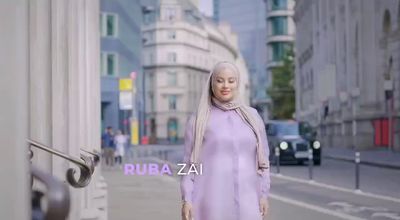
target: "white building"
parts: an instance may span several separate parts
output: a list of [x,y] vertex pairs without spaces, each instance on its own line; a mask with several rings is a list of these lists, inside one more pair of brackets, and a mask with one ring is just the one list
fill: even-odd
[[247,69],[242,57],[238,51],[237,37],[227,24],[215,25],[208,19],[202,16],[197,8],[191,2],[182,0],[162,0],[156,5],[145,7],[146,12],[144,16],[143,36],[144,40],[143,50],[146,94],[146,117],[149,122],[147,134],[151,137],[151,142],[166,143],[175,143],[181,141],[184,135],[184,127],[188,117],[197,107],[202,89],[212,67],[219,61],[230,61],[237,65],[241,73],[241,83],[242,98],[247,105],[250,98]]
[[[1,91],[0,100],[2,104],[0,111],[1,130],[0,145],[3,149],[0,162],[0,185],[1,191],[0,204],[0,219],[15,219],[22,220],[31,219],[31,188],[41,190],[44,194],[49,211],[68,214],[68,219],[107,219],[106,189],[101,177],[101,171],[98,166],[93,174],[90,183],[84,188],[73,188],[67,183],[66,173],[69,168],[79,169],[75,163],[32,146],[27,142],[32,141],[39,142],[51,149],[63,152],[68,158],[73,157],[80,161],[81,149],[88,151],[100,151],[100,105],[99,44],[99,4],[97,0],[67,1],[14,0],[0,2],[0,13],[7,18],[0,21],[2,32],[0,43],[0,60],[2,70],[0,84]],[[30,182],[31,166],[43,172],[42,181],[36,175],[32,188]],[[52,186],[68,187],[70,201],[60,202],[63,197],[60,188],[56,189]],[[33,152],[33,158],[29,160],[28,153],[31,148]],[[45,182],[49,187],[45,190],[40,182]],[[52,219],[65,219],[53,215]],[[75,179],[83,173],[77,172]],[[66,209],[70,203],[70,211]],[[54,207],[55,203],[61,206]]]
[[395,132],[392,140],[395,148],[399,149],[399,126],[398,122],[400,90],[400,2],[396,0],[348,0],[344,1],[312,0],[297,0],[295,10],[295,18],[297,30],[296,37],[296,114],[298,119],[309,121],[320,128],[319,134],[326,145],[365,148],[381,146],[388,146],[390,124],[387,120],[390,110],[385,99],[385,88],[394,90],[393,115],[397,123],[393,123]]

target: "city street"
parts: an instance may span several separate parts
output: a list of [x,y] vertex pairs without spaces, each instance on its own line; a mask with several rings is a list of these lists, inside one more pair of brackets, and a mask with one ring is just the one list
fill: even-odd
[[[330,220],[400,220],[400,0],[162,0],[97,0],[67,1],[13,0],[0,3],[2,35],[0,39],[2,76],[0,80],[1,96],[1,145],[7,149],[2,154],[0,177],[0,220],[181,220],[182,200],[193,200],[197,220]],[[268,195],[269,209],[265,217],[258,216],[258,195],[265,194],[268,183],[271,187]],[[271,181],[257,175],[256,171],[269,168]],[[182,175],[204,175],[186,179],[180,186]],[[184,165],[184,151],[191,162]],[[261,200],[261,211],[265,210],[265,203]]]
[[[285,201],[297,204],[305,209],[312,209],[319,210],[329,216],[332,215],[339,217],[342,219],[400,219],[400,202],[388,201],[380,198],[359,194],[349,191],[345,191],[339,188],[329,188],[322,185],[298,181],[295,179],[273,176],[271,186],[272,198],[278,198],[274,196],[278,196],[280,201]],[[303,213],[299,215],[303,217]]]
[[[400,199],[400,193],[399,189],[400,183],[400,169],[387,168],[360,164],[360,190],[371,193],[393,197]],[[345,161],[326,158],[324,156],[321,166],[313,166],[313,179],[318,182],[339,187],[350,189],[355,189],[355,167],[354,163]],[[291,165],[287,164],[280,166],[280,170],[281,174],[306,180],[309,178],[309,170],[307,164],[303,165]],[[161,147],[166,153],[161,154],[164,158],[173,163],[181,162],[183,155],[183,146],[163,146]],[[276,173],[276,167],[272,165],[271,172]],[[147,152],[150,156],[151,146]],[[144,155],[146,150],[141,153]],[[152,147],[157,149],[157,146]]]
[[[176,178],[165,176],[124,176],[122,170],[114,170],[104,171],[105,178],[109,187],[109,219],[118,220],[128,220],[139,219],[156,220],[160,219],[167,220],[176,220],[180,219],[180,200],[179,183]],[[329,220],[344,219],[336,216],[331,213],[328,214],[316,208],[307,208],[292,201],[288,202],[274,195],[270,200],[270,207],[268,215],[265,219],[296,219],[300,216],[309,219],[325,219]]]
[[[360,165],[360,190],[367,192],[388,196],[395,197],[400,199],[400,193],[399,189],[400,183],[400,170],[396,170],[378,167],[374,167],[366,165]],[[318,182],[335,186],[351,189],[355,189],[355,167],[354,163],[329,159],[323,159],[321,166],[315,166],[313,170],[313,179]],[[302,166],[294,165],[284,165],[279,168],[282,175],[294,177],[306,180],[309,180],[309,172],[307,164]],[[275,173],[277,167],[273,167],[271,171]]]
[[[324,219],[400,219],[400,201],[399,192],[396,188],[400,180],[399,170],[397,170],[365,166],[361,167],[362,173],[361,186],[362,192],[355,192],[352,185],[354,181],[353,175],[354,169],[353,165],[347,162],[325,159],[320,167],[316,167],[314,171],[315,182],[308,182],[308,166],[285,165],[281,167],[281,175],[275,174],[275,167],[272,168],[270,206],[269,214],[265,219]],[[180,219],[180,205],[179,176],[124,176],[122,169],[104,170],[104,175],[109,187],[109,219],[169,219],[173,220]],[[163,159],[169,159],[172,169],[179,160],[181,153],[182,146],[152,146],[135,150],[135,155],[143,155],[134,159],[133,163],[164,163]]]

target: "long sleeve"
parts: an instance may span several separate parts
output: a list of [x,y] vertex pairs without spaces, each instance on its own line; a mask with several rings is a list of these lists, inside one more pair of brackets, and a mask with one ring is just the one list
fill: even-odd
[[[269,194],[270,186],[270,168],[266,169],[265,168],[261,176],[260,174],[259,176],[261,191],[261,197],[267,199]],[[269,162],[269,159],[270,149],[269,149],[267,137],[264,123],[260,115],[259,115],[256,110],[257,121],[258,120],[261,126],[261,134],[260,132],[261,138],[261,147],[263,147],[266,160]]]
[[[185,130],[184,143],[184,150],[183,163],[186,164],[186,170],[190,165],[190,159],[193,147],[194,142],[193,131],[195,115],[193,113],[189,118],[186,124]],[[192,203],[192,197],[194,181],[194,174],[192,173],[189,175],[183,175],[181,179],[180,185],[182,197],[182,200],[187,202]]]

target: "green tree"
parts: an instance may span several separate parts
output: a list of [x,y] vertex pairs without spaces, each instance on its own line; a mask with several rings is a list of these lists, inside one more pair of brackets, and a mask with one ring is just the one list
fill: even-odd
[[282,60],[282,65],[274,68],[271,70],[272,76],[272,82],[271,86],[267,90],[267,94],[271,97],[272,105],[270,110],[273,119],[291,119],[295,110],[295,92],[293,84],[294,84],[294,54],[293,47],[294,46],[290,45],[285,54]]

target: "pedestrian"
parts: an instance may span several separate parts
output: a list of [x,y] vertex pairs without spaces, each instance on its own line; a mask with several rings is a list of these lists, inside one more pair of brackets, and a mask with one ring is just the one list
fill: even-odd
[[260,220],[266,215],[268,207],[268,199],[270,184],[269,159],[269,149],[263,120],[255,109],[245,105],[240,101],[239,94],[239,72],[234,64],[227,62],[219,62],[213,69],[209,75],[207,82],[201,96],[197,111],[189,117],[185,128],[184,163],[188,165],[202,166],[202,175],[192,172],[181,177],[182,211],[182,220],[219,220],[223,219],[246,220]]
[[105,131],[105,132],[102,136],[102,144],[103,152],[107,166],[114,166],[114,156],[115,148],[113,131],[111,126],[108,126]]
[[122,167],[122,158],[124,157],[125,151],[125,146],[127,142],[126,134],[125,136],[120,129],[119,131],[118,129],[116,136],[115,134],[114,140],[116,147],[115,158],[116,164],[120,166],[121,169]]

